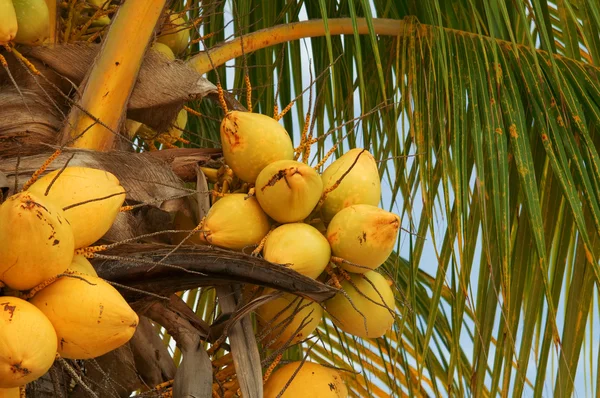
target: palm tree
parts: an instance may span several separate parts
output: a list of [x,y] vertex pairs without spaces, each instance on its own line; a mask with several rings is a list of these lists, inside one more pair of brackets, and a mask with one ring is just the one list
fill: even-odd
[[[147,236],[172,227],[174,214],[196,226],[208,203],[207,180],[196,164],[208,169],[219,164],[219,124],[223,114],[217,85],[224,87],[226,106],[273,116],[295,100],[281,121],[297,144],[303,128],[318,139],[309,162],[316,165],[334,147],[334,158],[355,147],[367,147],[376,158],[385,192],[381,205],[402,216],[403,226],[397,248],[382,267],[396,288],[397,316],[392,331],[378,339],[359,339],[340,330],[327,318],[319,326],[314,337],[283,352],[282,361],[307,359],[341,369],[352,396],[496,396],[598,394],[598,298],[600,239],[600,5],[595,0],[482,0],[267,1],[172,1],[168,9],[185,17],[191,36],[178,61],[169,61],[146,48],[162,25],[164,0],[108,1],[103,9],[91,1],[48,2],[55,47],[6,46],[7,67],[0,75],[0,171],[6,175],[4,195],[14,193],[59,145],[67,144],[49,168],[78,163],[115,172],[129,192],[128,203],[138,207],[121,217],[104,240],[117,242],[148,234],[97,256],[94,264],[102,278],[114,282],[143,319],[131,343],[91,362],[58,361],[49,374],[27,389],[35,396],[129,396],[134,390],[151,397],[161,392],[153,387],[175,377],[175,394],[207,392],[213,384],[213,369],[207,351],[225,335],[229,338],[213,358],[215,373],[223,375],[224,364],[234,362],[238,386],[245,397],[262,396],[262,374],[279,355],[259,348],[252,330],[251,308],[242,306],[244,285],[271,286],[322,302],[336,293],[333,287],[278,268],[245,254],[173,242],[168,234]],[[182,142],[166,144],[129,134],[124,119],[140,122],[159,132],[167,130],[184,104],[189,115]],[[85,23],[109,14],[111,25]],[[114,67],[117,58],[131,69]],[[172,267],[156,266],[165,257]]]

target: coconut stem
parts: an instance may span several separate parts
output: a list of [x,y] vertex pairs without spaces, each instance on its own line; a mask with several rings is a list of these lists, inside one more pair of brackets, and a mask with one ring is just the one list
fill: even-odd
[[[328,32],[325,28],[323,21],[319,19],[280,25],[260,30],[237,38],[216,48],[210,49],[191,58],[187,63],[202,74],[222,65],[229,60],[270,46],[304,38],[324,36],[328,34],[333,35],[351,34],[355,33],[352,19],[348,18],[328,19]],[[401,20],[383,19],[371,19],[374,33],[378,35],[399,36],[405,29],[405,22]],[[358,18],[356,21],[358,34],[369,34],[369,27],[366,18]]]
[[274,360],[270,365],[265,372],[263,379],[263,383],[266,383],[270,377],[270,376],[277,365],[278,365],[282,358],[282,353],[279,353]]
[[[102,48],[93,66],[77,105],[71,111],[63,133],[63,142],[78,137],[72,145],[73,147],[101,150],[108,150],[112,148],[115,136],[119,131],[120,125],[124,120],[124,112],[139,71],[142,60],[165,4],[165,0],[129,0],[120,7],[112,23]],[[92,118],[80,109],[84,109],[91,114]],[[127,40],[123,41],[124,36]]]

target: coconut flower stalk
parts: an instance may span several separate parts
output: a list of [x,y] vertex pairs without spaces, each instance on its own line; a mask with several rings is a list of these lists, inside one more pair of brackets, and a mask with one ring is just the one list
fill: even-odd
[[[137,78],[144,55],[165,5],[165,0],[128,0],[120,8],[111,26],[102,48],[89,74],[77,106],[72,109],[62,137],[65,142],[76,138],[72,146],[80,148],[107,150],[113,146],[114,139],[119,130],[120,125],[125,119],[126,106]],[[87,115],[81,108],[93,115],[99,122]]]

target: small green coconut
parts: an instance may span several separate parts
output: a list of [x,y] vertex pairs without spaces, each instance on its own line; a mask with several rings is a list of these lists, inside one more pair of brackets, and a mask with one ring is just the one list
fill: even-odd
[[268,261],[279,264],[286,264],[292,269],[304,275],[314,279],[320,275],[328,264],[331,256],[331,251],[329,243],[325,237],[315,228],[307,224],[301,223],[292,223],[282,225],[273,230],[266,240],[263,252],[264,258]]
[[256,180],[256,196],[261,206],[268,215],[280,223],[287,223],[301,221],[309,216],[321,197],[323,186],[320,176],[313,168],[303,163],[292,160],[280,160],[268,165],[261,171]]
[[175,60],[175,55],[171,48],[165,44],[157,41],[153,44],[151,48],[155,51],[163,55],[170,60]]
[[[367,150],[361,148],[357,148],[349,151],[331,164],[322,174],[322,179],[325,192],[332,187],[344,176],[339,185],[332,191],[328,193],[324,202],[321,208],[321,213],[325,222],[329,222],[333,217],[337,213],[344,208],[356,204],[369,204],[374,206],[378,205],[381,195],[381,191],[380,180],[376,162],[374,158]],[[348,175],[344,175],[348,171]]]
[[177,14],[170,14],[166,20],[158,37],[157,41],[166,45],[170,48],[175,55],[181,54],[188,46],[190,38],[189,28],[185,19],[181,16]]
[[344,295],[340,293],[325,302],[326,311],[330,314],[334,324],[344,331],[361,338],[377,338],[383,336],[392,326],[394,319],[392,314],[395,310],[394,294],[386,279],[375,271],[370,271],[363,275],[357,274],[350,274],[351,283],[346,280],[341,283],[342,288],[351,299],[352,304]]
[[236,250],[240,250],[248,246],[258,245],[269,231],[271,226],[268,217],[261,208],[256,198],[248,196],[244,194],[231,194],[225,196],[217,201],[211,208],[207,214],[200,235],[200,240],[206,243],[222,247]]
[[305,339],[316,329],[322,318],[323,310],[321,306],[317,303],[304,299],[292,294],[284,294],[284,295],[268,302],[260,306],[256,312],[259,325],[259,333],[266,333],[263,342],[270,349],[278,349],[286,345],[292,345]]
[[282,125],[272,118],[268,116],[256,113],[235,111],[231,111],[224,118],[220,127],[220,135],[223,152],[226,162],[240,179],[249,183],[254,183],[260,173],[267,165],[280,160],[292,160],[294,155],[294,148],[289,135]]
[[400,225],[400,218],[395,214],[371,205],[353,205],[343,209],[333,217],[327,229],[327,238],[332,249],[333,255],[344,259],[360,266],[354,266],[347,263],[340,264],[345,270],[356,273],[364,273],[382,265],[392,252],[396,242]]
[[13,41],[16,43],[34,46],[43,44],[45,40],[49,38],[50,33],[49,18],[49,11],[45,0],[13,0],[13,4],[18,24],[18,29]]

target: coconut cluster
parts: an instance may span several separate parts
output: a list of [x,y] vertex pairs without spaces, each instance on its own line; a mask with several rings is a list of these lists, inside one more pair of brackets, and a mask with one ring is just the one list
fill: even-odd
[[133,336],[140,319],[117,290],[98,276],[90,262],[81,254],[75,254],[76,250],[87,247],[101,238],[112,225],[125,199],[125,191],[115,176],[103,170],[81,167],[67,167],[48,174],[38,180],[27,189],[8,198],[0,206],[0,286],[13,295],[0,296],[0,388],[15,388],[33,381],[45,374],[52,365],[57,354],[68,359],[88,359],[98,357],[123,345]]
[[[343,331],[365,338],[381,337],[393,325],[395,309],[394,294],[387,280],[375,270],[386,261],[395,246],[400,226],[400,217],[377,207],[381,194],[380,178],[375,159],[369,151],[359,148],[351,150],[336,160],[320,174],[315,168],[294,159],[294,149],[288,132],[273,118],[256,113],[233,111],[227,113],[221,124],[220,136],[226,166],[241,182],[243,188],[217,195],[195,238],[199,242],[236,250],[259,246],[266,261],[284,265],[312,279],[328,280],[330,273],[340,276],[341,292],[323,305],[333,322]],[[291,294],[283,294],[260,306],[256,312],[259,338],[267,348],[277,350],[304,340],[314,332],[323,317],[323,306]],[[306,396],[309,384],[302,383],[302,396]],[[290,393],[282,396],[296,396]]]

